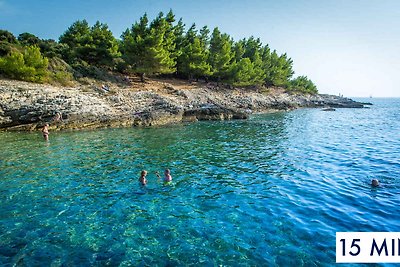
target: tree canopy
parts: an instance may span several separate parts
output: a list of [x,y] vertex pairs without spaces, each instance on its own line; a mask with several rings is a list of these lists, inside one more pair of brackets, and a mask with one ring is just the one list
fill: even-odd
[[167,21],[167,17],[164,17],[163,13],[160,13],[156,19],[154,19],[149,25],[148,19],[146,14],[129,29],[124,32],[121,37],[122,53],[124,59],[130,66],[131,70],[140,74],[143,81],[145,74],[166,74],[176,72],[176,67],[175,38],[174,31],[171,22]]
[[98,20],[91,28],[86,20],[80,21],[78,20],[70,26],[64,34],[60,36],[59,42],[66,45],[68,49],[64,49],[64,58],[68,63],[73,63],[78,60],[81,60],[93,65],[102,66],[112,66],[114,58],[116,58],[120,55],[119,52],[118,43],[106,24],[100,23]]
[[[220,31],[218,26],[211,31],[207,26],[197,29],[194,23],[187,29],[182,19],[177,20],[171,9],[167,14],[161,12],[151,21],[146,13],[123,32],[120,39],[116,39],[106,24],[98,21],[92,26],[85,20],[75,21],[60,37],[58,42],[54,40],[43,40],[31,33],[22,33],[16,38],[12,33],[5,30],[0,30],[0,58],[3,65],[0,71],[7,76],[19,76],[8,71],[15,62],[16,66],[27,66],[29,60],[24,54],[40,52],[40,57],[36,57],[36,61],[40,62],[39,58],[44,56],[43,60],[52,59],[55,63],[63,60],[76,69],[83,66],[93,66],[115,71],[128,72],[139,74],[143,82],[146,75],[172,75],[189,79],[200,78],[237,86],[272,86],[283,87],[291,91],[311,93],[317,93],[317,88],[305,75],[294,78],[293,61],[286,53],[280,54],[275,50],[271,50],[268,44],[264,45],[259,38],[253,36],[236,41],[229,35]],[[36,65],[38,70],[43,68]]]

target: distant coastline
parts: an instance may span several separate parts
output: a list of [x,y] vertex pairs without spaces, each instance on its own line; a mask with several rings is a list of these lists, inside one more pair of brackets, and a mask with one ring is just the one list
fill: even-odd
[[347,98],[329,95],[292,93],[278,87],[264,88],[236,88],[203,82],[189,82],[176,79],[152,79],[144,83],[133,80],[124,84],[110,84],[108,90],[104,89],[99,81],[86,85],[79,85],[71,87],[64,87],[0,79],[0,130],[13,131],[37,131],[46,123],[50,123],[50,130],[80,129],[114,127],[153,126],[184,122],[191,122],[201,120],[217,120],[246,119],[253,112],[259,113],[294,109],[304,107],[363,108],[366,103],[360,103]]

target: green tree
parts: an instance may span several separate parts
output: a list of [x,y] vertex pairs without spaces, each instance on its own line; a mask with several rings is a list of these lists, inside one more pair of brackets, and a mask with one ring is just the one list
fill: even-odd
[[249,58],[252,64],[252,66],[253,70],[251,74],[250,81],[252,81],[253,85],[259,85],[263,84],[266,76],[263,65],[261,53],[262,53],[261,48],[262,44],[259,38],[255,39],[254,37],[251,37],[247,40],[243,40],[244,46],[244,52],[242,56],[244,58]]
[[190,81],[195,77],[197,78],[211,75],[211,66],[207,63],[208,54],[201,42],[200,38],[196,36],[191,42],[190,40],[183,50],[182,57],[182,74],[187,75]]
[[94,26],[91,27],[90,32],[90,38],[85,38],[86,42],[83,44],[82,48],[79,52],[81,58],[90,64],[101,66],[113,66],[113,60],[120,56],[118,47],[118,43],[112,33],[109,29],[107,24],[104,24],[97,21]]
[[38,46],[40,43],[41,41],[42,40],[33,34],[25,32],[26,33],[21,33],[18,37],[18,39],[19,43],[25,46]]
[[199,37],[201,42],[204,47],[204,49],[209,49],[210,41],[210,36],[209,38],[210,31],[207,26],[202,26],[204,27],[200,29],[200,35]]
[[163,42],[165,41],[164,37],[168,28],[168,23],[161,13],[148,27],[148,21],[146,13],[140,20],[134,24],[131,29],[127,29],[122,35],[123,57],[127,63],[131,65],[131,69],[141,75],[141,79],[144,83],[145,74],[152,74],[156,73],[165,74],[176,72],[176,62],[171,54],[171,51],[167,48]]
[[28,47],[27,47],[24,53],[24,58],[25,64],[26,66],[34,68],[34,74],[32,80],[34,82],[44,82],[45,79],[48,73],[47,71],[48,67],[48,59],[42,56],[40,49],[36,46],[30,46]]
[[16,37],[10,32],[6,30],[1,30],[0,28],[0,42],[5,42],[13,44],[17,44],[18,42]]
[[176,67],[179,75],[181,63],[180,56],[183,52],[183,48],[185,47],[185,28],[184,30],[185,25],[182,20],[182,17],[178,22],[173,28],[174,33],[175,37],[175,49],[177,57],[177,62]]
[[48,39],[46,40],[41,40],[39,44],[39,47],[41,52],[45,57],[49,58],[53,58],[57,57],[62,58],[63,51],[67,49],[65,44],[61,44],[52,39]]
[[262,64],[263,72],[264,70],[265,79],[265,83],[267,86],[271,85],[272,81],[270,77],[271,77],[272,59],[271,51],[268,45],[265,45],[265,46],[261,48],[260,52]]
[[0,58],[0,72],[4,74],[9,78],[16,79],[33,82],[37,82],[41,83],[45,81],[47,77],[48,73],[47,69],[48,65],[48,60],[42,56],[38,47],[34,46],[28,46],[23,53],[17,51],[13,51],[8,55],[6,57]]
[[193,23],[186,33],[185,42],[184,41],[185,46],[190,43],[193,43],[195,38],[197,37],[197,32],[196,25],[197,24]]
[[177,38],[176,34],[175,27],[173,24],[175,21],[175,16],[172,11],[173,10],[170,10],[165,17],[166,25],[166,29],[165,31],[163,44],[166,50],[169,52],[170,56],[176,66],[177,57],[178,58],[182,52],[181,50],[177,49]]
[[253,85],[254,68],[252,63],[250,59],[248,58],[241,58],[238,63],[237,61],[232,69],[232,79],[231,83],[232,83],[237,86],[244,86]]
[[0,58],[1,56],[5,56],[8,54],[12,51],[14,46],[18,44],[18,40],[16,38],[11,32],[4,30],[0,30]]
[[305,76],[300,76],[290,81],[290,87],[289,87],[291,91],[297,91],[302,93],[317,94],[318,92],[317,88],[313,82]]
[[245,47],[244,49],[245,44],[245,40],[240,40],[234,44],[233,49],[234,57],[231,59],[235,62],[239,62],[242,59],[245,52]]
[[288,87],[290,83],[290,78],[293,76],[294,72],[292,68],[293,64],[293,63],[292,59],[288,58],[286,54],[284,54],[280,56],[277,55],[276,51],[273,51],[270,55],[270,66],[268,70],[268,74],[266,77],[266,84],[269,85]]
[[66,45],[66,49],[63,52],[63,56],[64,60],[71,64],[72,62],[73,64],[78,58],[79,60],[82,53],[82,48],[85,44],[89,42],[90,34],[90,26],[86,20],[81,20],[83,21],[78,20],[71,25],[59,38],[59,42]]
[[90,64],[100,66],[113,66],[113,60],[120,55],[118,49],[118,43],[106,24],[100,23],[98,20],[91,28],[86,20],[81,21],[77,21],[70,26],[67,30],[60,38],[60,43],[65,44],[69,47],[64,59],[68,62],[73,64],[76,59],[82,60]]
[[221,34],[218,28],[214,28],[211,38],[210,43],[210,48],[209,63],[211,66],[211,70],[215,79],[219,81],[226,78],[229,74],[231,67],[231,60],[233,56],[232,53],[232,42],[228,34]]
[[187,51],[188,53],[188,45],[193,43],[195,38],[197,34],[196,25],[193,23],[186,33],[186,34],[183,35],[184,31],[184,27],[183,29],[184,24],[179,25],[179,23],[178,22],[179,28],[175,28],[179,30],[179,34],[176,39],[176,46],[179,51],[179,55],[177,59],[177,63],[176,66],[178,75],[182,76],[183,77],[188,77],[189,73],[188,72],[188,66],[187,68],[188,63],[186,61],[188,58]]

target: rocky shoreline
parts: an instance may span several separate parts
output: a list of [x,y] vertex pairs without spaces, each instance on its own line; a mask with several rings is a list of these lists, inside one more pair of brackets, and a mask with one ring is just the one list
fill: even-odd
[[155,126],[188,121],[213,120],[245,119],[253,112],[267,112],[275,110],[287,110],[302,107],[360,108],[369,103],[359,103],[347,98],[329,95],[312,95],[290,94],[279,88],[272,88],[261,91],[254,89],[239,89],[217,88],[208,84],[200,84],[186,88],[166,82],[155,82],[146,87],[138,88],[134,86],[113,86],[107,91],[95,85],[68,87],[62,87],[9,80],[0,80],[0,130],[17,131],[34,131],[40,129],[46,123],[50,123],[50,130],[76,129],[110,127]]

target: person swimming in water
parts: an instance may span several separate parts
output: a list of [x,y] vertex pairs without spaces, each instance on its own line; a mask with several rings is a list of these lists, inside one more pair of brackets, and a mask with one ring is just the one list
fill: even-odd
[[379,185],[379,180],[375,179],[372,179],[371,184],[373,187],[378,187]]
[[139,179],[139,181],[141,184],[142,185],[146,185],[147,183],[146,174],[147,176],[147,171],[145,170],[144,169],[141,173],[141,175]]
[[167,168],[164,172],[164,182],[170,182],[172,181],[172,177],[170,173],[170,170],[168,169]]
[[[164,177],[163,181],[166,183],[167,183],[172,181],[172,177],[170,173],[170,170],[169,169],[165,169],[164,173]],[[158,171],[154,174],[158,175],[156,176],[161,179],[161,177]]]
[[48,141],[49,139],[49,129],[48,131],[49,124],[45,124],[45,125],[42,130],[43,138],[44,136],[45,141]]

